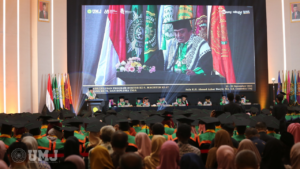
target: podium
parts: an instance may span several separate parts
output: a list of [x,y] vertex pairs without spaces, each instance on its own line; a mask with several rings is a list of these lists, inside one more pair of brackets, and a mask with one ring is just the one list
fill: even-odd
[[102,111],[102,106],[103,108],[105,104],[104,99],[94,99],[92,100],[88,100],[86,101],[88,110],[94,113],[98,111]]

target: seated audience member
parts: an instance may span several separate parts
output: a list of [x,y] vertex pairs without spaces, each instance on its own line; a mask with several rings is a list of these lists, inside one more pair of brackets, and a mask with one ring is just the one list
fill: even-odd
[[[38,158],[38,154],[36,154],[37,152],[38,148],[38,144],[35,138],[31,136],[27,136],[22,139],[22,142],[26,144],[27,148],[32,151],[31,154],[28,154],[29,158],[30,159],[31,159],[29,163],[27,164],[28,168],[32,169],[37,168],[46,169],[51,168],[49,164],[48,163],[44,161],[40,161]],[[34,160],[34,161],[32,160],[33,158]],[[35,150],[36,152],[34,152]]]
[[119,130],[120,130],[127,134],[128,136],[128,145],[126,151],[127,152],[135,152],[137,151],[137,147],[135,141],[135,137],[130,135],[129,130],[130,126],[128,120],[126,119],[120,119],[119,121],[118,119],[119,126]]
[[244,138],[245,140],[245,133],[246,127],[249,122],[248,120],[243,118],[244,119],[241,119],[237,120],[239,119],[234,120],[235,125],[237,130],[237,134],[232,137],[233,138],[237,141],[239,142],[243,140]]
[[151,153],[150,155],[145,157],[144,160],[145,169],[156,169],[157,166],[158,168],[160,161],[160,152],[162,144],[167,140],[162,136],[160,135],[154,135],[151,141]]
[[106,148],[102,146],[98,145],[89,151],[89,163],[90,169],[113,169],[115,168],[113,164],[112,160]]
[[258,150],[260,154],[261,156],[262,154],[266,143],[263,141],[259,139],[259,136],[256,129],[254,128],[247,128],[245,134],[247,139],[249,139],[254,143]]
[[205,167],[203,163],[201,158],[197,155],[193,153],[188,153],[186,154],[181,157],[180,164],[180,169],[204,169]]
[[[233,144],[234,148],[238,148],[239,144],[239,142],[238,142],[234,139],[232,138],[234,129],[234,126],[231,124],[221,124],[222,129],[226,130],[230,135],[231,136],[231,140]],[[214,139],[213,139],[210,145],[210,148],[214,147],[214,141],[215,143]]]
[[[64,157],[62,158],[64,159],[71,155],[80,155],[79,146],[79,142],[77,138],[73,136],[70,137],[69,136],[65,143],[64,148]],[[65,160],[63,160],[61,160],[63,161]]]
[[65,161],[69,161],[75,164],[77,168],[78,169],[85,169],[85,163],[81,157],[77,155],[72,155],[68,156],[65,160]]
[[160,163],[157,169],[179,169],[180,167],[180,158],[178,145],[175,142],[171,141],[167,141],[161,146],[160,157]]
[[11,137],[12,133],[12,130],[13,126],[12,128],[13,121],[9,120],[1,122],[2,123],[1,132],[0,140],[4,142],[6,148],[7,148],[13,143],[17,140],[15,139],[17,138]]
[[9,169],[6,163],[2,160],[0,160],[0,169]]
[[[26,144],[22,142],[13,142],[9,147],[7,151],[8,158],[10,163],[10,169],[28,169],[27,164],[29,159],[28,154],[28,150]],[[19,161],[14,160],[16,155],[14,151],[14,150],[21,151],[24,153],[23,156],[25,158],[21,158],[17,160]]]
[[93,148],[101,143],[100,135],[100,131],[98,132],[91,132],[90,130],[89,135],[88,139],[89,137],[88,141],[89,139],[89,141],[85,143],[85,148],[86,146],[85,152],[88,152]]
[[236,103],[232,102],[234,101],[234,94],[232,93],[228,93],[227,95],[229,102],[229,103],[224,106],[223,111],[226,112],[230,112],[231,114],[231,115],[239,113],[242,113],[243,111],[242,107]]
[[113,151],[111,144],[111,139],[115,131],[115,129],[111,126],[105,126],[101,128],[100,133],[100,137],[102,141],[100,145],[106,148],[107,148],[108,151],[110,155],[114,152]]
[[111,157],[113,164],[115,168],[118,168],[119,164],[119,160],[122,155],[126,153],[126,149],[128,145],[128,135],[121,131],[117,131],[113,134],[111,144],[112,144],[113,152],[111,155]]
[[295,144],[299,142],[300,142],[300,124],[298,123],[293,123],[289,125],[287,129],[287,131],[293,135],[294,137],[294,142]]
[[151,151],[151,147],[148,145],[151,145],[151,141],[146,133],[143,133],[141,132],[137,134],[135,138],[135,141],[138,148],[137,152],[134,152],[139,155],[140,155],[143,160],[145,157],[150,155]]
[[235,153],[234,149],[230,146],[227,145],[223,145],[219,147],[216,153],[216,157],[218,165],[218,168],[227,169],[234,169],[234,161]]
[[285,133],[281,133],[281,137],[280,140],[283,144],[284,150],[284,156],[283,160],[284,164],[289,165],[291,164],[290,159],[290,153],[292,148],[294,144],[294,139],[293,135],[287,132],[283,132]]
[[186,124],[181,124],[178,128],[176,135],[178,139],[178,143],[180,155],[181,158],[184,154],[189,153],[194,153],[200,156],[201,154],[200,150],[196,147],[193,146],[189,144],[189,140],[191,136],[191,126],[190,126]]
[[143,169],[143,161],[141,157],[135,153],[127,153],[122,156],[121,155],[119,169]]
[[261,164],[260,165],[260,169],[285,169],[284,165],[282,161],[283,155],[284,157],[284,152],[283,147],[280,141],[276,139],[273,139],[266,143],[266,144],[263,152]]
[[267,127],[265,123],[266,122],[257,122],[257,125],[256,123],[255,127],[258,132],[259,136],[259,138],[265,142],[267,142],[273,139],[274,139],[274,137],[269,135],[267,135]]
[[261,155],[258,150],[257,148],[252,141],[248,139],[245,139],[241,141],[238,148],[236,153],[238,153],[243,150],[249,150],[254,152],[256,156],[257,160],[257,165],[259,165],[261,161]]
[[6,152],[7,151],[7,147],[6,149],[5,145],[3,141],[0,141],[0,160],[3,160]]
[[292,169],[296,169],[300,168],[300,143],[297,143],[292,147],[290,155]]
[[216,154],[218,148],[223,145],[227,145],[233,147],[233,146],[230,135],[229,134],[227,131],[222,129],[217,132],[215,136],[215,140],[214,147],[211,148],[208,153],[206,164],[206,168],[213,168],[217,167],[217,163]]
[[168,139],[169,135],[165,134],[165,126],[164,128],[163,124],[159,123],[155,123],[151,128],[152,128],[152,132],[153,136],[156,135],[162,135],[166,140],[170,139],[169,138]]
[[242,150],[237,153],[235,157],[235,168],[238,169],[259,169],[259,165],[260,165],[257,160],[257,158],[254,152],[250,150]]

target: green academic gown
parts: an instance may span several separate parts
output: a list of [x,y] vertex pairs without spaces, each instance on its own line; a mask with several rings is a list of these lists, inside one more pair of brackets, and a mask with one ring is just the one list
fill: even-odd
[[16,142],[16,138],[14,138],[9,135],[5,134],[1,134],[0,136],[0,140],[4,142],[6,148],[8,148],[12,143]]
[[206,131],[206,132],[201,134],[198,136],[199,140],[199,147],[203,144],[211,144],[211,142],[215,137],[215,130],[209,129],[207,130]]
[[43,137],[40,135],[34,135],[36,136],[32,136],[37,140],[38,145],[38,149],[47,150],[51,151],[49,150],[51,150],[52,141],[47,138],[48,137]]
[[141,127],[138,125],[134,126],[133,127],[136,133],[140,132],[141,131]]
[[49,125],[42,125],[41,128],[41,136],[43,137],[47,135],[46,133],[48,126]]
[[237,141],[239,142],[243,140],[244,138],[245,140],[245,135],[237,135],[239,134],[236,135],[231,137],[233,138]]
[[65,147],[64,146],[66,140],[64,138],[61,140],[57,138],[55,142],[53,142],[53,148],[54,150],[58,150]]
[[272,136],[277,139],[280,140],[281,135],[276,133],[277,132],[272,131],[271,132],[267,132],[268,135]]
[[174,135],[172,134],[176,133],[176,130],[173,128],[168,127],[168,125],[165,125],[164,128],[165,129],[165,133],[169,135]]

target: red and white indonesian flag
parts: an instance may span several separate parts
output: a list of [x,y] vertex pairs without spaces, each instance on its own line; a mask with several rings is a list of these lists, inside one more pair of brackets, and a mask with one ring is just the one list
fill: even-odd
[[96,74],[95,85],[121,85],[126,83],[117,77],[116,64],[126,60],[126,43],[125,26],[126,28],[125,21],[125,10],[124,5],[109,5],[109,12],[107,18],[105,30],[100,57]]
[[48,75],[48,83],[47,87],[46,100],[46,105],[48,109],[50,112],[54,111],[53,95],[52,91],[52,87],[51,82],[50,75]]

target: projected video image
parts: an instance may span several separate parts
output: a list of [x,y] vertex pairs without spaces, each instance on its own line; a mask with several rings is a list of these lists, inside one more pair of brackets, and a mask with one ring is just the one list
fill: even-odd
[[164,92],[228,91],[232,90],[247,91],[255,91],[255,56],[254,41],[253,8],[248,6],[213,6],[191,5],[91,5],[82,7],[82,18],[83,90],[84,94],[89,87],[93,87],[95,92],[100,93]]

